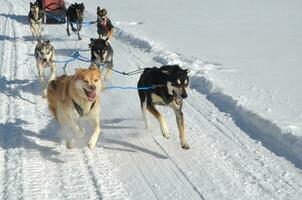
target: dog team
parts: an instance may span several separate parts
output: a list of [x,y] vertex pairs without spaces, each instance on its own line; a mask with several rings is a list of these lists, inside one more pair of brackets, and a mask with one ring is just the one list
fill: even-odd
[[[87,146],[92,149],[96,146],[100,132],[100,93],[102,89],[102,82],[108,79],[113,67],[113,50],[109,42],[113,34],[113,26],[107,15],[107,10],[97,7],[97,32],[99,37],[96,39],[90,39],[89,47],[91,51],[91,65],[86,69],[76,69],[75,75],[69,76],[65,75],[56,77],[55,49],[49,40],[45,41],[38,39],[35,51],[35,55],[39,78],[42,90],[42,97],[47,99],[50,110],[55,118],[60,124],[63,130],[71,129],[77,137],[83,137],[84,133],[84,128],[80,127],[79,122],[83,120],[88,121],[93,125],[93,132]],[[187,97],[187,90],[189,83],[188,70],[180,68],[178,65],[166,65],[161,67],[145,68],[138,81],[137,87],[154,86],[150,89],[146,90],[138,90],[139,97],[146,128],[150,126],[147,117],[147,111],[151,113],[158,121],[162,134],[165,138],[169,138],[170,134],[166,121],[162,114],[156,109],[156,105],[169,106],[174,110],[178,127],[181,146],[184,150],[190,148],[186,140],[183,111],[182,111],[183,99]],[[66,12],[67,30],[67,35],[70,36],[69,26],[71,26],[71,30],[77,34],[79,40],[81,40],[80,32],[83,23],[85,7],[83,3],[80,4],[76,3],[70,5]],[[30,27],[33,37],[41,38],[42,16],[42,7],[36,2],[30,4],[30,11],[28,15]],[[74,138],[65,139],[67,148],[74,148]],[[46,82],[44,71],[48,66],[51,71],[50,79]],[[100,70],[101,65],[106,71],[102,76],[103,70]]]

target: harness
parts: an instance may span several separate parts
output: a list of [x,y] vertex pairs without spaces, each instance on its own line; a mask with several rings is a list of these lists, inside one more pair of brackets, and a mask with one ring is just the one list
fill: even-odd
[[[84,112],[82,107],[72,99],[72,101],[76,110],[80,117],[84,116]],[[91,105],[90,110],[93,108],[96,102],[95,100]]]
[[106,19],[102,21],[98,20],[98,25],[101,25],[106,32],[109,32],[110,31],[108,25],[107,27],[108,22],[108,18],[106,18]]

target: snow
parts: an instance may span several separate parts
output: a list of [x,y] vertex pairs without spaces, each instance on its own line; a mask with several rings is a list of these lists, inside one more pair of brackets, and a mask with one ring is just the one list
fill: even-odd
[[[110,0],[86,2],[85,20],[94,20],[97,4],[106,7],[112,20],[117,28],[111,43],[114,50],[114,65],[117,70],[128,71],[175,62],[191,69],[189,95],[184,104],[185,123],[190,151],[181,149],[174,113],[170,108],[160,108],[167,120],[171,135],[169,140],[162,137],[157,123],[150,114],[152,129],[145,131],[136,90],[105,90],[101,97],[101,135],[96,148],[92,150],[83,145],[88,142],[89,134],[79,141],[76,149],[67,150],[60,134],[59,126],[48,111],[46,100],[41,98],[34,56],[35,41],[31,38],[27,20],[29,1],[17,0],[13,2],[4,0],[0,10],[0,72],[0,199],[224,199],[299,199],[302,195],[302,170],[301,107],[300,68],[301,58],[298,54],[301,50],[301,1],[287,3],[282,1],[246,1],[232,0],[227,2],[207,1],[154,0],[148,1],[129,0],[125,2]],[[50,39],[56,50],[57,60],[67,60],[75,48],[85,57],[91,57],[87,46],[91,37],[96,37],[96,26],[85,27],[81,34],[84,40],[77,42],[75,33],[70,37],[66,36],[65,25],[45,25],[43,38]],[[140,75],[126,77],[114,73],[106,85],[135,86]],[[71,75],[76,67],[87,67],[88,63],[72,62],[66,69]],[[63,74],[62,65],[58,64],[58,74]]]

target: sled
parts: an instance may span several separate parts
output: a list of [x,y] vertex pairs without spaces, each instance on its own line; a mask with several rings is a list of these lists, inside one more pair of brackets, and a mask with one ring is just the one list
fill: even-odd
[[42,5],[44,17],[43,18],[43,22],[46,24],[51,24],[64,23],[66,22],[66,18],[65,16],[66,12],[66,8],[64,0],[37,0],[40,6],[41,5]]

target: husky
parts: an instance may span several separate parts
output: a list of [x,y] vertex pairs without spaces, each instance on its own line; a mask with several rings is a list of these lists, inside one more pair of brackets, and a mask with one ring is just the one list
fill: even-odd
[[102,39],[92,39],[91,37],[90,41],[92,42],[88,45],[91,49],[91,62],[95,64],[99,67],[102,65],[103,65],[103,70],[107,70],[104,76],[103,80],[104,80],[108,79],[111,73],[113,66],[113,50],[111,46],[108,41],[108,38],[104,40]]
[[[70,36],[69,25],[70,25],[73,32],[77,32],[78,38],[79,40],[83,39],[80,37],[80,33],[79,33],[82,27],[83,20],[85,7],[83,3],[79,4],[77,3],[70,5],[66,12],[67,24],[67,35]],[[75,28],[74,26],[76,25],[77,27]]]
[[50,42],[49,40],[45,41],[39,39],[38,38],[37,43],[35,50],[36,66],[37,64],[39,78],[42,90],[42,97],[45,98],[46,96],[46,85],[44,72],[45,68],[49,66],[51,70],[51,74],[49,79],[48,82],[55,79],[56,74],[55,55],[55,50],[53,46]]
[[[87,69],[76,69],[75,75],[71,76],[64,75],[50,82],[48,86],[47,93],[47,98],[49,105],[50,110],[54,116],[58,121],[64,130],[71,129],[79,137],[84,137],[84,128],[79,127],[79,122],[82,120],[87,120],[92,123],[94,128],[93,133],[89,141],[88,146],[90,149],[94,148],[97,142],[99,136],[100,130],[99,115],[101,83],[101,73],[97,67],[93,64]],[[69,149],[74,147],[73,139],[66,139],[66,144]]]
[[43,18],[42,11],[40,8],[39,4],[36,2],[34,3],[30,2],[30,11],[28,15],[29,22],[30,26],[30,29],[32,33],[33,37],[41,37],[42,31],[42,22]]
[[147,128],[149,127],[149,123],[146,114],[147,109],[151,114],[153,114],[158,121],[159,122],[162,134],[165,138],[169,138],[170,134],[166,121],[161,113],[156,109],[156,105],[168,106],[172,108],[176,115],[176,119],[180,136],[181,146],[184,149],[188,149],[190,148],[186,140],[184,124],[184,117],[182,111],[183,99],[187,97],[187,88],[189,83],[188,70],[186,69],[182,69],[177,65],[167,65],[159,68],[155,67],[151,68],[146,68],[141,75],[137,85],[139,87],[152,86],[155,88],[148,90],[138,90],[140,101],[146,127]]
[[107,38],[111,39],[112,38],[113,30],[113,26],[111,22],[111,21],[107,15],[107,10],[105,9],[100,9],[100,7],[97,7],[97,30],[99,37],[100,38],[104,39]]

